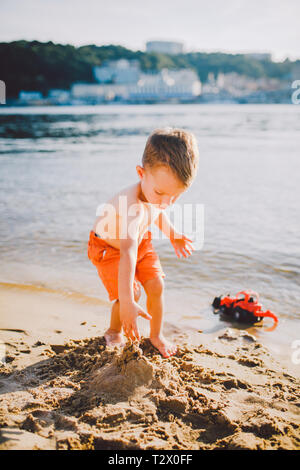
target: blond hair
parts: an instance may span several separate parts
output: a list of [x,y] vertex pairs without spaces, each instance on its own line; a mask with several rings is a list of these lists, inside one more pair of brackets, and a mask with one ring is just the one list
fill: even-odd
[[169,167],[186,188],[190,185],[197,172],[199,156],[198,148],[195,136],[190,132],[177,128],[168,128],[157,129],[151,134],[147,140],[143,155],[142,162],[144,167],[148,166],[151,168],[158,166],[164,166]]

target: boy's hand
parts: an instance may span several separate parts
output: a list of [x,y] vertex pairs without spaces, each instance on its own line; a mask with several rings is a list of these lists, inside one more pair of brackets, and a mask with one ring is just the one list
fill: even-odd
[[174,248],[176,254],[178,258],[180,258],[182,253],[182,256],[186,258],[192,254],[192,253],[195,249],[193,245],[192,241],[183,234],[176,234],[176,237],[174,236],[170,238],[170,240]]
[[120,319],[126,336],[134,341],[135,339],[140,340],[140,335],[137,324],[137,317],[140,316],[148,320],[150,320],[153,318],[146,312],[134,301],[127,303],[120,303]]

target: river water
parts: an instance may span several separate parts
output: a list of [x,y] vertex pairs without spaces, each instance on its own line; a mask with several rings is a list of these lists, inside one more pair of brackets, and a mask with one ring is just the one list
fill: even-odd
[[183,327],[213,331],[223,323],[212,313],[211,302],[216,295],[248,289],[258,292],[264,308],[272,310],[279,318],[278,328],[272,332],[257,329],[257,334],[288,351],[293,340],[299,338],[300,250],[299,242],[300,216],[299,202],[300,154],[300,105],[165,105],[120,105],[69,107],[0,108],[0,260],[1,266],[0,281],[36,285],[66,292],[77,292],[107,300],[107,296],[94,267],[87,258],[86,247],[98,206],[120,189],[137,181],[135,166],[140,163],[147,136],[154,128],[166,126],[182,127],[191,130],[197,137],[200,154],[199,172],[192,186],[179,200],[180,204],[201,204],[204,211],[204,245],[188,259],[178,259],[168,239],[153,240],[166,274],[165,285],[166,319]]

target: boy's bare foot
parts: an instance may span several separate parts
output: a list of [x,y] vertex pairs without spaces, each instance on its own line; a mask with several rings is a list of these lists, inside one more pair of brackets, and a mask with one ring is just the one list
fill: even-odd
[[126,341],[125,341],[122,333],[114,330],[109,329],[104,333],[104,337],[106,341],[107,346],[115,346],[122,347],[125,345]]
[[177,353],[177,346],[169,341],[162,335],[159,336],[155,336],[151,337],[150,335],[150,340],[154,347],[157,348],[162,355],[163,357],[167,358]]

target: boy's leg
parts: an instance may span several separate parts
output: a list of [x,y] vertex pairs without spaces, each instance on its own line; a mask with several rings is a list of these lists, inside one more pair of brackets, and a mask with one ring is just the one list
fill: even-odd
[[147,297],[147,311],[153,317],[150,321],[150,340],[155,347],[159,350],[163,357],[168,357],[175,354],[177,350],[177,347],[163,336],[162,330],[163,326],[163,312],[164,308],[163,293],[163,281],[162,277],[158,277],[144,282],[143,286],[145,290]]
[[110,325],[109,329],[105,332],[104,337],[108,346],[112,346],[116,345],[121,346],[125,344],[124,339],[122,332],[122,325],[120,321],[119,308],[119,300],[116,300],[112,306],[111,315]]

